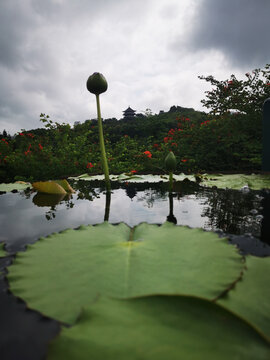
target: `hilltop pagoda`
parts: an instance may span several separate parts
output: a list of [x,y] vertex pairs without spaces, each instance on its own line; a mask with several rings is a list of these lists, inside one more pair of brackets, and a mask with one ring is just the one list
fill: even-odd
[[133,119],[135,116],[136,111],[134,110],[129,106],[124,112],[123,110],[123,119]]

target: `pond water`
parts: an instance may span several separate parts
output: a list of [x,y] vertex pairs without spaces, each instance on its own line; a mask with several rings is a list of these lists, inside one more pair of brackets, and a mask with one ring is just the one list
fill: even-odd
[[[242,191],[205,188],[188,181],[175,183],[173,195],[169,196],[167,183],[158,183],[154,184],[125,182],[121,183],[112,182],[112,190],[111,199],[107,196],[102,182],[91,182],[81,181],[69,181],[77,192],[64,198],[57,196],[38,194],[30,190],[14,193],[8,193],[0,195],[0,242],[5,242],[5,249],[10,256],[0,259],[0,272],[6,273],[6,267],[11,264],[16,252],[25,250],[26,245],[35,242],[40,237],[69,228],[75,228],[81,225],[102,223],[105,219],[114,224],[124,222],[130,226],[134,226],[142,222],[161,224],[168,220],[177,224],[217,231],[220,236],[227,236],[230,243],[237,245],[241,254],[251,254],[257,256],[270,256],[270,192],[266,190],[262,191]],[[59,330],[59,324],[55,321],[48,319],[33,311],[27,310],[25,304],[8,292],[8,284],[4,276],[0,276],[0,334],[0,359],[43,359],[46,349],[46,344]]]

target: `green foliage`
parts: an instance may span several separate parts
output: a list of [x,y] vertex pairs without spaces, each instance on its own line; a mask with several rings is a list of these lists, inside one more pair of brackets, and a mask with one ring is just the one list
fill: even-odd
[[206,99],[201,101],[205,107],[209,108],[213,114],[224,114],[231,110],[235,110],[239,112],[251,115],[261,114],[262,107],[264,102],[270,95],[270,64],[266,64],[265,69],[255,69],[250,73],[245,74],[247,80],[238,80],[235,75],[231,75],[230,80],[219,81],[212,76],[199,76],[199,78],[211,83],[211,85],[215,87],[212,91],[207,91]]
[[[204,172],[225,171],[250,172],[261,170],[262,136],[262,121],[261,106],[266,97],[270,97],[270,85],[269,64],[263,69],[256,69],[251,75],[246,73],[247,81],[238,80],[232,75],[231,80],[219,81],[211,77],[200,77],[212,83],[217,88],[207,95],[207,99],[202,101],[206,107],[212,109],[210,114],[176,106],[172,106],[168,112],[162,112],[158,115],[140,114],[133,119],[125,120],[108,119],[103,122],[104,136],[108,163],[112,172],[118,174],[131,171],[141,173],[161,173],[165,171],[163,160],[170,150],[176,155],[177,165],[176,172]],[[30,132],[22,131],[13,140],[9,137],[2,137],[0,141],[0,182],[11,182],[15,179],[32,181],[45,180],[49,178],[62,178],[87,172],[91,174],[102,174],[102,168],[100,159],[99,138],[97,120],[88,120],[71,128],[69,124],[53,122],[48,115],[41,114],[41,122],[45,125],[45,129],[37,129]],[[229,113],[229,109],[236,109],[237,113]]]
[[13,293],[26,301],[28,306],[65,323],[74,323],[78,317],[81,307],[94,300],[98,294],[119,298],[124,298],[154,294],[172,294],[190,295],[213,300],[217,298],[239,278],[243,269],[242,259],[234,247],[228,245],[226,239],[220,239],[217,234],[197,229],[192,229],[185,227],[177,227],[170,223],[160,226],[143,223],[131,229],[126,225],[122,223],[116,226],[105,223],[99,225],[83,227],[77,230],[69,230],[43,238],[33,245],[29,246],[27,251],[18,254],[14,263],[9,269],[8,279]]

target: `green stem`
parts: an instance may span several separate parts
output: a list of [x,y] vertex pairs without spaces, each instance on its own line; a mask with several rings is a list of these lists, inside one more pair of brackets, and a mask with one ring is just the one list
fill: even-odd
[[109,176],[109,172],[106,154],[104,140],[102,123],[101,116],[100,106],[99,95],[96,95],[97,110],[98,120],[99,138],[100,142],[101,160],[105,178],[106,189],[109,193],[111,190],[111,186]]
[[169,172],[169,191],[172,192],[173,188],[173,173],[171,172]]

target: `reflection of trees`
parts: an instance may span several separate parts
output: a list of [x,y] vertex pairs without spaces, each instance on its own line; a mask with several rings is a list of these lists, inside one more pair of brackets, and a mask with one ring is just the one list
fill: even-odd
[[220,229],[227,233],[240,234],[247,232],[253,233],[259,231],[259,227],[255,217],[251,212],[252,209],[258,209],[260,205],[260,198],[256,197],[256,192],[251,191],[247,193],[235,190],[212,189],[206,189],[202,192],[202,196],[208,198],[202,205],[209,205],[203,210],[202,216],[208,217],[208,225],[214,229]]

